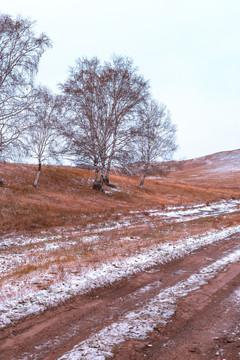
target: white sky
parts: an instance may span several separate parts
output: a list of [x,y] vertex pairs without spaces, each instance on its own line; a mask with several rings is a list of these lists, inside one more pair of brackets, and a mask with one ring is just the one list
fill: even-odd
[[57,90],[57,84],[67,79],[69,66],[74,65],[76,58],[97,56],[102,60],[108,60],[113,53],[131,57],[142,75],[150,80],[153,96],[167,105],[172,114],[172,119],[179,129],[177,134],[179,149],[175,156],[176,159],[191,158],[220,151],[240,148],[239,140],[240,136],[240,0],[234,0],[81,0],[2,0],[0,12],[15,15],[19,14],[37,21],[36,32],[46,32],[53,42],[53,48],[47,51],[41,60],[38,80],[53,90]]

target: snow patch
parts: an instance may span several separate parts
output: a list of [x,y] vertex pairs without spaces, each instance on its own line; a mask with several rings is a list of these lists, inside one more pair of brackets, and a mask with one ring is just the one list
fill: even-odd
[[39,271],[32,278],[30,283],[24,282],[16,279],[12,282],[8,280],[2,282],[0,298],[0,329],[11,323],[28,315],[41,312],[52,306],[56,306],[75,295],[89,292],[93,289],[107,285],[157,265],[166,263],[189,254],[200,247],[220,241],[225,238],[240,231],[240,226],[234,226],[218,232],[209,232],[204,234],[200,237],[196,236],[174,242],[165,243],[154,247],[144,253],[129,257],[123,260],[112,260],[96,268],[90,267],[77,274],[71,274],[65,273],[63,279],[50,285],[47,289],[39,290],[33,284],[46,277],[46,280],[51,280],[51,274]]
[[192,275],[186,280],[178,282],[177,284],[162,291],[149,302],[149,303],[139,310],[130,312],[119,321],[114,323],[77,345],[67,353],[57,360],[103,360],[114,355],[112,351],[114,345],[118,344],[130,338],[139,339],[144,339],[151,330],[152,332],[154,328],[158,323],[166,324],[175,312],[177,307],[178,302],[181,298],[185,297],[191,292],[195,291],[205,284],[219,272],[231,263],[234,263],[240,260],[240,248],[221,258],[214,263],[203,268],[197,273]]

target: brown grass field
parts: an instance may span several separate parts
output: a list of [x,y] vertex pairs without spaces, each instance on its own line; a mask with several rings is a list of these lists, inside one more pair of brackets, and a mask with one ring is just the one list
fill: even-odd
[[[218,161],[213,161],[210,167],[201,160],[195,161],[183,161],[182,170],[174,171],[166,177],[148,177],[142,190],[138,190],[139,178],[132,178],[113,174],[110,179],[112,183],[116,185],[117,191],[110,188],[105,188],[106,192],[102,193],[91,190],[93,172],[72,167],[54,166],[43,166],[37,190],[32,186],[36,172],[36,166],[32,165],[0,163],[0,177],[4,179],[4,186],[0,187],[0,233],[20,231],[34,232],[55,227],[77,225],[85,226],[90,223],[98,223],[99,219],[107,221],[114,213],[128,214],[130,210],[142,210],[152,208],[163,207],[169,205],[188,205],[198,203],[209,203],[225,199],[240,198],[240,171],[222,171],[217,169]],[[213,164],[216,168],[212,172]]]
[[[155,176],[149,176],[142,190],[138,189],[139,179],[113,174],[110,179],[116,188],[105,187],[103,193],[91,189],[93,178],[93,172],[72,167],[52,166],[44,166],[40,178],[38,188],[32,187],[37,168],[33,165],[1,163],[1,177],[4,181],[4,186],[0,186],[0,235],[14,237],[22,235],[29,237],[39,236],[47,230],[49,236],[49,244],[53,243],[53,236],[60,234],[62,238],[57,242],[64,244],[60,248],[49,252],[45,251],[45,256],[34,251],[35,260],[19,265],[16,270],[16,275],[33,272],[37,269],[47,269],[53,266],[68,268],[70,272],[78,265],[79,260],[83,264],[97,263],[116,258],[123,258],[126,254],[130,256],[152,245],[200,234],[210,230],[217,230],[227,226],[233,226],[240,223],[239,211],[231,213],[229,216],[223,215],[194,218],[187,222],[183,220],[172,224],[159,218],[150,217],[148,210],[153,209],[159,209],[163,211],[169,206],[183,206],[188,207],[195,204],[210,204],[221,200],[240,199],[240,171],[218,171],[219,161],[214,160],[210,166],[202,161],[185,161],[181,170],[171,172],[168,177],[157,177],[155,168]],[[97,237],[92,244],[84,242],[84,234]],[[77,243],[66,250],[66,238]],[[25,245],[26,251],[30,251],[32,245]]]

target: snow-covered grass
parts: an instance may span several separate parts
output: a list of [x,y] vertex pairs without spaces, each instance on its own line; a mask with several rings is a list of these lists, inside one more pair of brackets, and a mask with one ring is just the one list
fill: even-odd
[[51,237],[43,235],[47,232],[43,232],[41,236],[35,236],[35,237],[27,235],[14,236],[14,234],[13,233],[10,237],[8,236],[3,237],[0,242],[0,249],[3,250],[10,247],[23,246],[34,244],[37,244],[47,242],[50,240],[59,240],[63,237],[60,235],[52,235]]
[[[134,213],[132,212],[128,215],[122,216],[118,213],[119,220],[106,223],[90,224],[85,228],[80,227],[55,229],[55,235],[48,232],[44,232],[35,237],[27,236],[7,236],[3,237],[0,243],[1,254],[0,257],[0,279],[15,273],[20,273],[29,272],[30,269],[40,268],[52,263],[66,262],[66,258],[73,260],[81,257],[84,264],[83,257],[89,256],[90,252],[94,262],[100,262],[107,246],[108,250],[108,255],[114,258],[114,252],[120,254],[119,249],[119,245],[127,249],[130,254],[141,250],[144,246],[148,246],[154,241],[154,237],[146,239],[145,244],[143,239],[137,234],[130,234],[134,229],[138,229],[139,234],[141,228],[146,228],[146,225],[159,228],[159,220],[163,225],[169,225],[168,237],[172,231],[172,224],[183,223],[184,225],[191,220],[214,217],[223,214],[228,214],[239,211],[239,200],[230,200],[212,204],[210,205],[198,204],[191,207],[167,207],[163,212],[156,209],[151,209],[147,211]],[[97,254],[101,254],[99,260],[97,260]],[[124,233],[116,234],[117,231]],[[112,247],[112,254],[109,252]]]
[[[33,267],[43,266],[47,263],[54,262],[55,257],[54,252],[61,249],[65,249],[66,250],[75,245],[76,245],[76,241],[65,239],[64,242],[60,242],[60,237],[53,236],[50,239],[44,238],[44,240],[39,242],[37,247],[35,246],[31,248],[24,249],[18,248],[10,253],[8,252],[2,252],[0,255],[0,279],[12,273],[17,270],[18,272],[22,270],[20,269],[29,265],[35,266]],[[27,240],[24,244],[25,245],[30,243]],[[55,239],[55,241],[50,241],[51,239]],[[19,246],[23,245],[21,241]],[[40,240],[38,237],[36,241]],[[44,243],[45,240],[48,243]],[[45,255],[48,253],[48,256]],[[56,240],[58,237],[58,241]],[[37,244],[32,242],[32,243]]]
[[232,252],[224,256],[215,262],[201,269],[199,272],[192,275],[187,279],[179,282],[173,286],[163,290],[142,308],[135,311],[130,312],[117,322],[114,323],[103,329],[86,340],[77,345],[66,354],[59,358],[59,360],[103,360],[113,356],[113,347],[118,344],[130,338],[139,339],[144,339],[151,330],[152,332],[154,328],[158,323],[166,324],[175,312],[177,307],[178,302],[181,298],[185,297],[191,292],[198,289],[205,284],[220,271],[230,264],[240,260],[240,247]]
[[168,207],[166,211],[150,210],[150,216],[160,216],[164,218],[184,218],[181,220],[186,221],[185,216],[186,217],[193,216],[197,215],[199,217],[205,217],[210,215],[214,216],[218,215],[222,213],[230,213],[234,212],[238,210],[240,205],[240,200],[231,200],[227,201],[222,201],[217,203],[213,203],[208,205],[204,204],[199,204],[189,207]]
[[[53,234],[45,231],[35,237],[27,236],[12,237],[4,236],[0,243],[0,277],[1,281],[0,302],[0,327],[6,326],[23,317],[44,311],[49,307],[57,305],[75,295],[86,293],[92,289],[106,285],[138,272],[189,254],[200,247],[220,240],[232,234],[240,231],[240,226],[236,226],[239,222],[216,223],[215,230],[206,232],[206,217],[215,219],[219,215],[224,214],[224,216],[239,211],[240,200],[229,200],[207,205],[201,203],[191,207],[175,206],[167,207],[163,210],[155,209],[140,212],[136,212],[123,216],[119,213],[112,215],[120,217],[118,221],[110,221],[100,224],[90,224],[86,227],[58,228]],[[192,219],[199,219],[201,235],[197,229],[192,232],[185,226]],[[184,222],[182,228],[177,227],[180,222]],[[165,225],[160,232],[160,223]],[[228,228],[222,228],[228,224]]]
[[[127,228],[127,229],[132,228],[142,223],[152,222],[154,218],[164,221],[170,222],[189,221],[198,218],[204,218],[208,216],[216,216],[222,214],[229,214],[240,210],[240,200],[233,200],[231,199],[218,202],[207,205],[202,203],[191,206],[169,206],[164,208],[164,210],[154,209],[139,211],[130,211],[128,215],[122,215],[121,213],[115,214],[119,216],[119,221],[112,221],[95,224],[89,224],[86,229],[82,227],[66,228],[60,228],[59,231],[62,234],[52,235],[49,233],[43,232],[41,236],[31,237],[22,235],[17,237],[13,235],[3,237],[0,241],[0,249],[4,249],[15,246],[23,246],[57,240],[66,239],[70,236],[77,235],[86,235],[85,242],[89,241],[86,238],[88,233],[98,233],[109,232],[113,230]],[[92,241],[98,237],[91,236]]]
[[[81,269],[75,274],[63,271],[60,277],[56,282],[56,276],[51,273],[51,268],[47,273],[37,269],[31,277],[24,277],[2,280],[2,284],[0,296],[0,329],[17,320],[32,314],[41,312],[52,306],[57,305],[78,294],[86,293],[91,290],[114,282],[128,276],[132,275],[156,265],[165,263],[187,255],[193,251],[203,246],[217,242],[235,233],[240,232],[240,225],[222,230],[218,232],[214,231],[197,236],[187,238],[172,242],[156,245],[144,253],[128,257],[123,260],[116,259],[99,265]],[[41,280],[51,285],[39,290],[36,284]]]

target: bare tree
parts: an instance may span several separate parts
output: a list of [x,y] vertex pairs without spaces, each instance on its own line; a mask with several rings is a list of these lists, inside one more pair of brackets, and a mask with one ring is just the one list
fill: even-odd
[[26,138],[26,143],[28,154],[33,158],[37,159],[38,163],[38,171],[34,183],[34,187],[37,187],[38,181],[43,163],[57,157],[58,153],[60,153],[61,145],[61,138],[58,133],[56,125],[58,115],[61,108],[61,101],[58,96],[54,95],[45,87],[39,87],[37,90],[37,95],[34,103],[31,108],[29,115],[31,119],[31,124],[28,129]]
[[132,138],[133,134],[133,129],[136,117],[136,110],[139,104],[143,103],[149,95],[149,84],[144,80],[143,76],[138,74],[138,69],[133,65],[133,61],[128,58],[120,56],[113,56],[111,61],[104,64],[103,71],[103,75],[106,80],[105,101],[107,110],[106,115],[109,119],[112,128],[110,141],[108,147],[108,155],[105,179],[105,183],[109,184],[109,176],[111,165],[114,160],[118,163],[124,154],[124,149]]
[[101,190],[104,179],[109,183],[109,175],[110,167],[115,155],[124,147],[131,137],[131,122],[134,118],[134,113],[138,104],[142,102],[148,95],[148,85],[133,66],[129,59],[121,57],[114,57],[112,61],[103,65],[102,66],[98,58],[78,60],[75,68],[72,68],[68,81],[61,86],[65,94],[68,107],[68,115],[64,117],[61,127],[69,143],[69,147],[78,160],[80,158],[93,164],[95,172],[95,178],[93,188]]
[[135,150],[139,161],[143,162],[143,172],[141,181],[139,187],[141,190],[148,172],[149,164],[158,159],[170,159],[172,155],[177,149],[175,137],[176,129],[175,125],[172,124],[170,114],[165,105],[159,103],[154,100],[149,100],[140,107],[138,111],[138,125],[137,134],[135,138]]
[[38,69],[39,60],[46,49],[51,45],[50,41],[46,35],[35,36],[33,29],[34,23],[26,19],[20,17],[13,19],[8,15],[0,15],[0,161],[9,157],[14,149],[21,145],[21,137],[27,127],[25,115],[25,111],[29,108],[30,103],[33,99],[32,87],[34,76]]
[[65,94],[65,111],[61,118],[61,121],[59,125],[60,133],[66,137],[67,151],[72,158],[77,162],[82,161],[93,165],[95,172],[94,185],[97,189],[99,172],[101,172],[104,165],[103,152],[103,124],[101,123],[102,101],[102,93],[100,83],[100,77],[101,67],[98,58],[85,59],[78,59],[74,68],[71,68],[69,78],[67,82],[61,86]]

